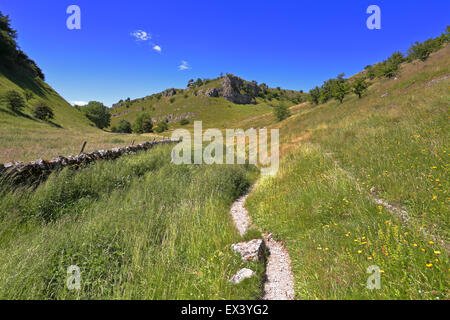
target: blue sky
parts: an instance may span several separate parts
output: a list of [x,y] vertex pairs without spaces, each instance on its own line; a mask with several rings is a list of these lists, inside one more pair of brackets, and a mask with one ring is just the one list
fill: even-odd
[[[121,99],[142,97],[171,87],[184,88],[190,78],[212,78],[228,72],[250,80],[265,82],[270,86],[305,91],[342,72],[349,76],[360,71],[364,66],[383,60],[397,50],[405,51],[416,40],[422,41],[440,34],[449,23],[450,0],[344,1],[257,1],[249,0],[165,1],[47,0],[33,1],[1,0],[0,11],[11,16],[13,27],[19,31],[19,45],[43,70],[49,83],[68,101],[82,101],[99,100],[109,106]],[[81,30],[68,30],[66,26],[66,8],[73,3],[81,8]],[[381,8],[381,30],[368,30],[366,8],[373,3]],[[137,40],[133,33],[140,30],[148,34],[139,34],[143,40]],[[186,68],[179,69],[184,60]],[[153,48],[159,46],[160,52]]]

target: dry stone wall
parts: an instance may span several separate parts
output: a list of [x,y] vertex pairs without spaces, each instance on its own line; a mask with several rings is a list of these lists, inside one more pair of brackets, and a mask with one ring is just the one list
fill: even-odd
[[98,160],[114,160],[126,154],[134,153],[143,150],[148,150],[156,145],[160,145],[172,143],[177,143],[181,141],[177,139],[169,139],[165,140],[151,141],[125,147],[120,147],[109,150],[100,150],[89,153],[84,153],[77,156],[69,156],[67,157],[59,156],[50,160],[36,159],[38,160],[26,163],[20,162],[11,162],[4,164],[0,164],[0,178],[5,179],[10,178],[11,182],[16,183],[39,180],[49,175],[52,171],[59,170],[65,167],[70,166],[75,168],[80,167]]

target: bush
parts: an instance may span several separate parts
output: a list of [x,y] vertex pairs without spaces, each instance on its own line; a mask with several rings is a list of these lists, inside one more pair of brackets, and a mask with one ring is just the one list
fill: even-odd
[[171,97],[169,101],[170,101],[170,103],[176,102],[174,101],[177,100],[173,97]]
[[353,83],[352,85],[353,91],[360,99],[365,92],[366,92],[368,87],[369,87],[370,83],[366,82],[364,78],[357,78]]
[[317,85],[315,88],[310,90],[308,100],[317,105],[319,103],[320,95],[320,89]]
[[156,130],[157,133],[161,133],[169,129],[168,126],[167,122],[166,121],[162,121],[158,123]]
[[285,119],[291,115],[287,106],[283,104],[278,105],[280,106],[275,107],[274,112],[274,114],[277,120],[280,121],[284,120]]
[[35,106],[33,110],[33,116],[41,120],[42,120],[46,121],[54,118],[54,114],[52,110],[46,103],[42,102],[38,102]]
[[183,119],[181,120],[180,120],[179,124],[183,126],[184,125],[185,125],[189,124],[189,120],[187,119]]
[[28,101],[32,99],[33,97],[33,92],[31,90],[27,89],[26,89],[24,94],[25,96],[26,101]]
[[112,130],[113,132],[122,133],[132,133],[131,123],[128,121],[124,119],[121,119],[118,124],[117,127],[113,127]]
[[144,112],[140,114],[139,114],[136,119],[132,126],[132,132],[140,134],[145,133],[149,133],[153,131],[153,123],[150,114]]
[[94,101],[90,101],[86,106],[82,106],[81,109],[84,113],[87,118],[91,121],[100,129],[102,129],[106,127],[109,127],[110,123],[111,115],[109,112],[109,109],[100,102]]
[[25,106],[25,101],[22,95],[18,92],[14,90],[10,90],[6,93],[5,97],[7,105],[7,107],[11,109],[12,111],[17,112],[21,111]]

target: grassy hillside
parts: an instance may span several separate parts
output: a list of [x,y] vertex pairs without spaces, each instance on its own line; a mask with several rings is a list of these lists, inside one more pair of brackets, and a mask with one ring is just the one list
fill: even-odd
[[[2,196],[0,207],[0,298],[5,299],[100,299],[255,299],[259,297],[262,266],[255,262],[243,263],[240,256],[232,252],[230,246],[241,239],[230,218],[229,206],[257,177],[255,168],[244,166],[179,166],[170,164],[171,146],[160,146],[150,151],[112,161],[101,161],[87,169],[76,171],[68,169],[54,175],[36,190],[24,190]],[[81,290],[69,291],[66,286],[67,269],[72,264],[81,268]],[[228,281],[241,267],[250,267],[258,272],[258,276],[248,280],[237,286]]]
[[[304,96],[298,92],[290,90],[267,88],[268,92],[279,95],[273,99],[257,97],[254,104],[235,104],[221,97],[208,97],[200,93],[208,89],[221,86],[221,78],[208,80],[207,83],[195,88],[189,89],[178,89],[176,94],[169,97],[165,97],[160,94],[156,94],[139,99],[129,101],[129,103],[123,102],[122,106],[112,109],[112,126],[116,125],[121,119],[125,119],[132,123],[141,112],[148,112],[152,118],[162,120],[172,115],[174,117],[187,117],[190,123],[182,128],[192,129],[194,120],[201,120],[204,127],[215,128],[228,128],[238,127],[242,122],[246,123],[253,118],[273,112],[273,107],[282,104],[289,106],[297,104],[298,99]],[[174,121],[169,124],[170,129],[182,127],[178,121]]]
[[[10,72],[0,67],[0,163],[11,161],[21,161],[34,160],[41,157],[50,158],[60,155],[77,154],[80,150],[83,141],[88,140],[86,151],[92,151],[98,149],[104,149],[131,144],[132,139],[138,142],[151,139],[153,135],[142,136],[113,134],[98,129],[79,111],[73,107],[54,91],[51,87],[38,77],[33,77],[25,72]],[[14,113],[7,107],[3,97],[8,90],[15,90],[23,94],[25,90],[32,90],[33,98],[27,102],[26,108],[20,113]],[[55,118],[50,122],[42,121],[33,117],[31,112],[34,105],[39,101],[44,101],[54,110]]]
[[[359,99],[354,95],[347,96],[342,104],[333,100],[317,106],[308,104],[298,109],[295,115],[275,126],[279,128],[282,141],[282,155],[280,171],[276,177],[263,179],[246,203],[252,217],[261,230],[270,230],[277,237],[285,242],[293,264],[297,299],[449,299],[449,258],[448,254],[449,224],[448,166],[449,162],[449,113],[450,49],[448,45],[424,62],[418,60],[401,64],[401,71],[397,78],[376,80],[366,95]],[[366,289],[367,268],[376,264],[382,271],[381,290]],[[394,206],[406,210],[409,217],[408,223],[382,205],[372,202],[371,197],[382,198]]]

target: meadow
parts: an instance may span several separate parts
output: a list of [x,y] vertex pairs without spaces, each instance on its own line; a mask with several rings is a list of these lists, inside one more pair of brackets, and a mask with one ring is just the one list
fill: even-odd
[[[448,244],[449,216],[448,177],[449,146],[448,116],[450,101],[448,93],[450,68],[449,46],[432,55],[426,62],[416,61],[404,64],[397,78],[374,81],[367,94],[360,99],[350,94],[341,105],[334,100],[317,106],[309,104],[302,107],[290,118],[274,126],[280,129],[282,159],[278,175],[261,181],[247,201],[247,207],[255,223],[261,231],[269,230],[286,245],[292,261],[297,299],[449,299],[449,273]],[[366,287],[367,267],[377,265],[381,270],[381,290],[370,290]],[[378,205],[371,200],[375,196],[384,199],[395,207],[405,209],[409,217],[408,223],[382,205]]]
[[[149,151],[123,157],[115,161],[100,161],[88,168],[76,171],[69,169],[51,175],[48,180],[36,189],[18,189],[13,192],[2,191],[0,206],[0,298],[5,299],[255,299],[261,296],[262,266],[255,262],[243,263],[240,256],[232,252],[230,245],[242,240],[232,223],[229,208],[233,200],[243,193],[257,179],[258,171],[252,166],[170,165],[171,146],[159,146]],[[67,267],[77,265],[81,270],[81,290],[69,290],[66,285]],[[228,281],[243,266],[257,271],[257,276],[234,286]]]

